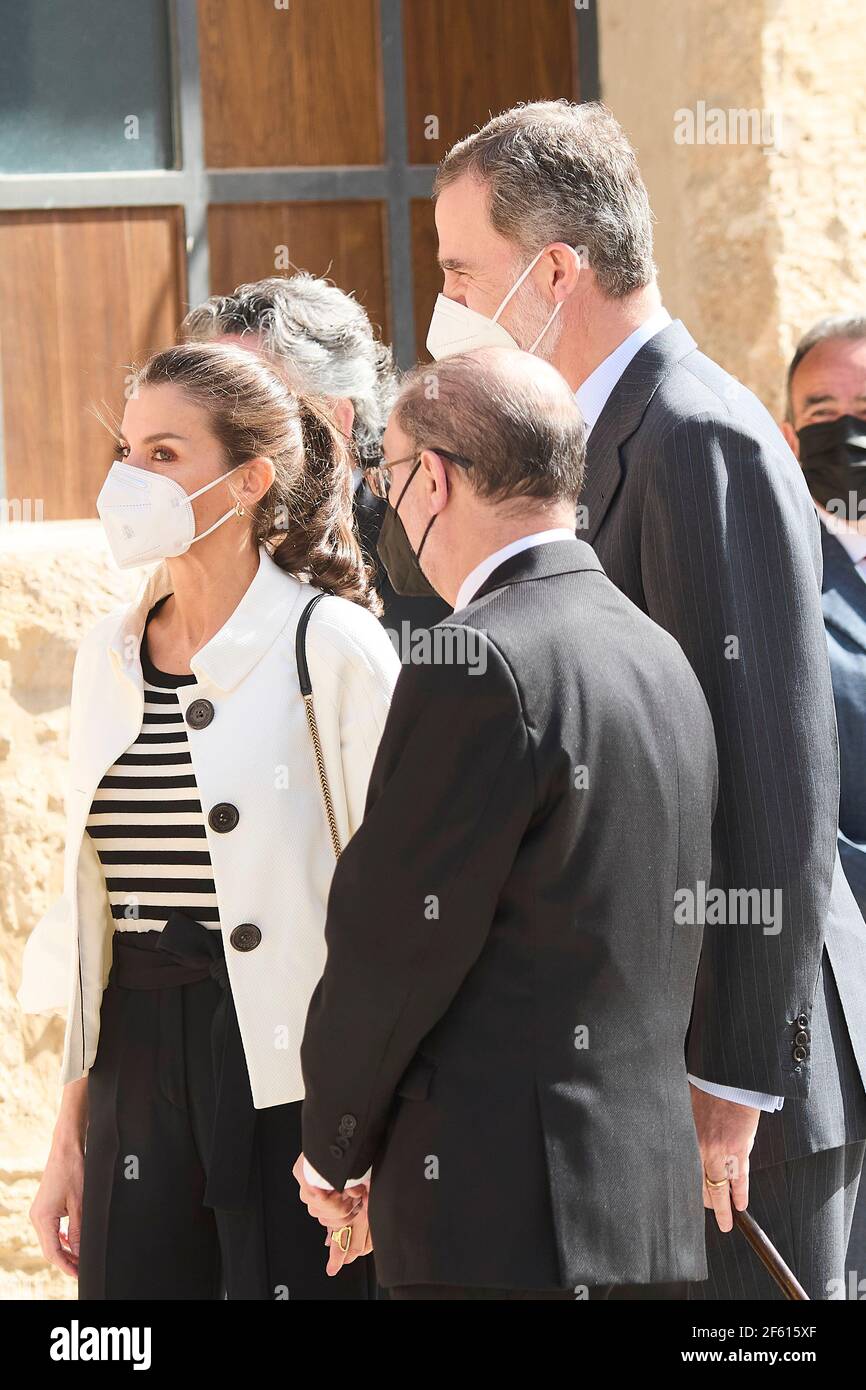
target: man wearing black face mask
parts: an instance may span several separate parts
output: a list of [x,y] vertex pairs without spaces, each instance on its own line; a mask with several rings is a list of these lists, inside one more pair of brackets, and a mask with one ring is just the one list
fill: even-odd
[[[788,370],[786,416],[781,427],[802,468],[820,520],[823,557],[822,600],[839,734],[840,769],[839,850],[844,870],[862,912],[866,915],[866,608],[866,315],[822,319],[800,340]],[[862,1180],[848,1248],[847,1271],[861,1276],[866,1266],[866,1189]]]
[[787,416],[781,427],[802,468],[820,519],[823,554],[823,608],[828,641],[840,743],[841,780],[839,846],[843,867],[862,912],[866,912],[866,594],[866,321],[865,317],[826,318],[814,326],[799,343],[788,371]]
[[437,363],[434,394],[423,366],[406,379],[384,435],[385,461],[369,478],[389,508],[379,550],[398,588],[417,584],[422,573],[456,611],[404,667],[371,775],[363,824],[342,853],[333,880],[326,927],[327,965],[308,1012],[304,1042],[304,1163],[295,1166],[302,1198],[314,1216],[346,1234],[340,1250],[354,1260],[346,1178],[371,1172],[368,1199],[379,1277],[395,1299],[673,1299],[705,1272],[702,1174],[683,1051],[704,927],[676,911],[709,878],[718,769],[712,721],[701,687],[678,644],[619,591],[575,529],[586,431],[571,390],[551,365],[499,345]]

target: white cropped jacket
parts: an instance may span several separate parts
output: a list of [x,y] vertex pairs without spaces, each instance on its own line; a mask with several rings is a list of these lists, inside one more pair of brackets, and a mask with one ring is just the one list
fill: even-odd
[[[256,1109],[303,1099],[299,1051],[309,1000],[323,970],[326,904],[335,861],[304,704],[299,690],[294,643],[300,613],[317,590],[283,572],[262,545],[258,572],[231,617],[189,663],[197,681],[177,689],[182,710],[201,697],[214,704],[214,717],[205,728],[189,728],[188,739],[205,822],[229,975]],[[72,689],[63,894],[35,926],[25,947],[23,976],[17,998],[25,1012],[67,1014],[61,1084],[84,1076],[93,1064],[98,1044],[101,1000],[111,962],[113,923],[102,867],[85,825],[100,779],[139,734],[143,709],[143,682],[139,651],[147,612],[172,585],[164,562],[147,577],[136,601],[100,621],[85,637],[76,656]],[[401,664],[386,634],[371,613],[348,601],[328,595],[315,609],[307,633],[306,649],[322,746],[341,840],[344,845],[362,820],[368,780]],[[236,827],[219,834],[207,822],[208,810],[218,803],[229,803],[239,811]],[[237,951],[229,944],[232,929],[243,922],[258,925],[262,937],[255,950]]]

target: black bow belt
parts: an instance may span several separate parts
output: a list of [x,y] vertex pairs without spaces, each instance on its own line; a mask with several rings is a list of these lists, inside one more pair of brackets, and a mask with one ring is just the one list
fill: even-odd
[[119,931],[113,935],[112,981],[124,989],[167,989],[161,1002],[159,1072],[166,1096],[181,1108],[186,1108],[182,998],[172,987],[213,979],[220,985],[223,994],[214,1012],[211,1027],[211,1044],[216,1092],[216,1100],[209,1167],[203,1202],[207,1207],[241,1211],[246,1204],[255,1130],[255,1112],[245,1057],[227,971],[221,932],[217,929],[209,929],[179,910],[172,911],[153,948],[135,940],[139,933]]

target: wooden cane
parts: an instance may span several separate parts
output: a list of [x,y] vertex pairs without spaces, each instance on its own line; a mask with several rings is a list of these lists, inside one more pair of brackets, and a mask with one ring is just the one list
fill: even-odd
[[732,1207],[734,1222],[775,1282],[781,1289],[788,1300],[810,1301],[808,1295],[762,1229],[747,1210],[739,1211]]

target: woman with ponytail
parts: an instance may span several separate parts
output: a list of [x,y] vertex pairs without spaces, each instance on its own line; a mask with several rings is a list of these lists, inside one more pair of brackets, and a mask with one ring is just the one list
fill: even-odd
[[[307,1299],[376,1297],[372,1258],[356,1260],[329,1280],[325,1234],[299,1202],[290,1171],[302,1148],[300,1047],[307,1007],[325,960],[324,922],[335,857],[361,821],[370,772],[400,665],[375,615],[379,606],[352,525],[352,466],[344,441],[321,405],[293,394],[273,363],[234,344],[189,343],[155,355],[138,374],[128,398],[113,463],[96,503],[118,565],[151,567],[135,601],[96,624],[79,648],[73,675],[64,895],[41,920],[27,944],[20,1000],[27,1012],[66,1012],[61,1101],[51,1152],[31,1214],[46,1257],[79,1281],[80,1299]],[[353,1227],[353,1253],[368,1246],[363,1208]],[[350,1148],[351,1116],[334,1144]],[[334,1049],[351,1049],[351,1038],[334,1038]]]

